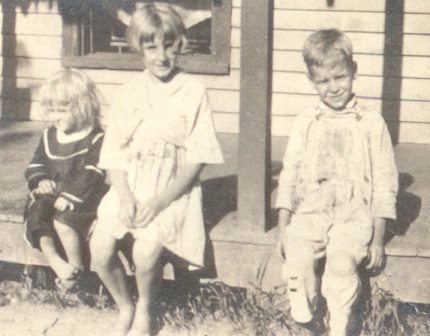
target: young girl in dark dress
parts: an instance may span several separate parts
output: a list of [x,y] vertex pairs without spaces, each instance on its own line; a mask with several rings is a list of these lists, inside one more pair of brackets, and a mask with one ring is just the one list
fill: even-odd
[[[43,85],[41,95],[47,118],[54,124],[44,131],[33,157],[25,172],[30,193],[25,212],[25,239],[32,247],[40,249],[44,254],[48,262],[58,277],[59,283],[67,288],[72,287],[76,282],[77,275],[84,269],[84,240],[89,227],[95,218],[98,205],[106,190],[105,174],[97,165],[104,134],[99,125],[99,105],[94,85],[83,72],[73,69],[66,69],[60,71]],[[65,251],[65,256],[61,253],[61,249]]]

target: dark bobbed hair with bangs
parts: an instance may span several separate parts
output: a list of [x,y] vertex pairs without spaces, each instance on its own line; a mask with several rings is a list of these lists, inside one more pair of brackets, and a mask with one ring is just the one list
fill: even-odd
[[312,76],[312,67],[328,67],[332,68],[341,63],[344,63],[350,71],[355,72],[356,70],[356,64],[353,59],[353,48],[352,43],[348,37],[342,31],[335,29],[328,29],[324,30],[319,30],[311,34],[305,41],[303,49],[303,57],[308,69],[309,74]]
[[65,68],[56,73],[44,83],[41,89],[41,104],[45,107],[45,114],[53,104],[58,103],[70,104],[70,110],[74,118],[75,125],[75,130],[79,131],[89,127],[96,127],[100,126],[100,106],[97,91],[95,86],[88,76],[81,71],[73,68]]
[[160,37],[163,41],[170,40],[174,42],[178,42],[178,51],[180,51],[186,46],[186,38],[185,34],[186,30],[182,20],[180,16],[177,12],[171,5],[164,3],[148,3],[135,10],[129,26],[127,30],[127,40],[130,48],[135,52],[141,55],[143,54],[142,44],[146,42],[154,42],[154,38]]

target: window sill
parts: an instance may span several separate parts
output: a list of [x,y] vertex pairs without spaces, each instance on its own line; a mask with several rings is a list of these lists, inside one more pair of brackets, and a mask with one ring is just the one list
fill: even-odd
[[[143,70],[144,67],[140,57],[134,54],[126,54],[104,53],[100,52],[98,53],[90,54],[83,56],[64,56],[62,60],[62,66],[67,67],[100,69],[123,70]],[[192,73],[222,75],[229,75],[229,62],[216,60],[214,56],[208,55],[197,55],[195,56],[179,56],[178,61],[178,65],[186,71]]]

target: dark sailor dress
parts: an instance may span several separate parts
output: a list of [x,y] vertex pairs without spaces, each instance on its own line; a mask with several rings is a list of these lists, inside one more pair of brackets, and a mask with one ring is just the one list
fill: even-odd
[[[50,236],[55,237],[55,232],[53,224],[54,220],[74,228],[79,233],[84,235],[96,217],[97,208],[108,187],[105,183],[105,172],[97,167],[99,156],[104,134],[101,128],[95,128],[85,137],[72,142],[60,143],[57,139],[57,130],[54,126],[45,130],[32,159],[25,172],[25,176],[28,182],[28,186],[31,192],[24,212],[25,236],[26,241],[34,248],[40,248],[39,243],[40,236]],[[52,180],[56,183],[55,195],[34,192],[40,181],[47,179]],[[58,197],[62,197],[73,204],[73,210],[58,211],[54,206],[55,201]]]

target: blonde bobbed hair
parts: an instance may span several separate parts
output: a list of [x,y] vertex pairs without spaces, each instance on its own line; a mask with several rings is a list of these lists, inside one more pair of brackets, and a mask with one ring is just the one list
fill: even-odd
[[352,43],[348,37],[342,32],[336,29],[327,29],[325,30],[319,30],[311,34],[305,41],[303,49],[303,57],[309,72],[312,76],[312,67],[333,67],[340,63],[344,63],[352,71],[356,71],[356,64],[353,59],[353,50]]
[[180,16],[173,7],[165,3],[147,3],[135,11],[133,15],[127,31],[127,40],[130,47],[134,52],[142,55],[143,52],[142,47],[143,43],[148,42],[154,42],[154,39],[158,37],[163,41],[170,40],[178,43],[178,51],[180,51],[186,46],[186,30],[183,22]]
[[100,107],[96,87],[89,77],[81,71],[73,68],[65,68],[55,74],[45,82],[41,89],[41,102],[47,112],[49,108],[55,103],[69,103],[71,112],[74,117],[76,131],[82,130],[88,127],[95,127],[100,126]]

